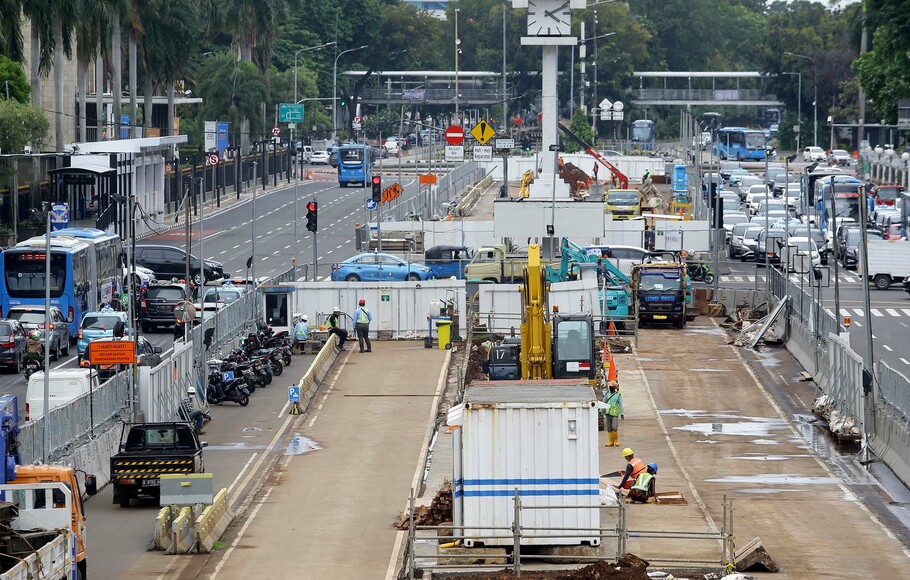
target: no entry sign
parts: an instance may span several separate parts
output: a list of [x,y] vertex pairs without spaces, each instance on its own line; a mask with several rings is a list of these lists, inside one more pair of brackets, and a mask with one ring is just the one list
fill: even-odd
[[460,145],[463,143],[465,135],[464,130],[459,126],[453,125],[448,127],[445,131],[445,138],[446,142],[450,145]]

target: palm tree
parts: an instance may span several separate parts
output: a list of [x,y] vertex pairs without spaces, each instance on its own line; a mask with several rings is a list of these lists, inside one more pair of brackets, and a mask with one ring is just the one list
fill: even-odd
[[273,42],[278,23],[287,15],[289,8],[296,8],[302,3],[298,0],[227,0],[218,15],[217,23],[222,26],[225,32],[230,32],[233,36],[233,42],[236,47],[238,59],[245,62],[254,62],[263,76],[270,66],[273,49]]
[[96,106],[95,125],[97,129],[97,139],[101,138],[103,126],[104,60],[104,47],[109,46],[111,16],[109,10],[109,2],[94,0],[83,0],[79,3],[80,17],[75,27],[77,64],[77,84],[79,95],[79,140],[87,142],[87,111],[86,100],[88,67],[93,61],[95,65]]
[[62,152],[64,148],[64,95],[64,57],[72,59],[73,51],[73,27],[79,16],[77,3],[66,0],[54,0],[53,5],[53,19],[54,39],[53,50],[55,86],[55,143],[57,152]]
[[23,0],[22,5],[23,15],[29,19],[30,27],[30,34],[29,75],[31,87],[31,102],[33,106],[41,107],[41,73],[46,72],[49,65],[49,54],[46,49],[53,41],[51,10],[50,4],[45,0]]
[[14,61],[20,61],[23,57],[22,14],[22,9],[21,0],[0,0],[0,54],[4,54]]

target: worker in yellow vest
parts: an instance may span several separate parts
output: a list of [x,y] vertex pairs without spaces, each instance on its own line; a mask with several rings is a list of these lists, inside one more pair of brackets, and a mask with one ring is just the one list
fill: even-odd
[[656,480],[656,476],[658,468],[656,462],[648,464],[644,473],[639,474],[629,491],[628,498],[633,502],[647,503],[649,499],[656,495],[655,486]]
[[618,382],[614,380],[609,382],[609,392],[605,393],[603,401],[609,407],[605,410],[606,422],[606,429],[608,436],[608,442],[606,446],[619,446],[618,431],[620,421],[624,419],[624,413],[622,399],[618,386]]

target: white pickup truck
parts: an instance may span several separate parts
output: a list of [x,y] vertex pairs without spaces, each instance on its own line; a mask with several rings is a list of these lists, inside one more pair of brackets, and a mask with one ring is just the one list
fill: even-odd
[[[868,239],[868,269],[861,262],[857,273],[864,272],[869,281],[873,283],[876,289],[883,290],[887,289],[893,284],[901,284],[905,278],[910,277],[910,241],[902,240],[890,240]],[[863,256],[860,252],[860,262]]]
[[0,580],[31,580],[37,578],[76,578],[76,542],[71,526],[73,497],[70,489],[62,482],[14,484],[0,485],[0,498],[5,504],[0,503],[0,518],[2,522],[0,538],[4,546],[12,546],[11,559],[18,561],[10,567],[4,565],[0,570]]

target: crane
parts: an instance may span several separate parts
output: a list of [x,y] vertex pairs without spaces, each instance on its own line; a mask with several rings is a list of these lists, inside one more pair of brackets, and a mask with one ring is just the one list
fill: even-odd
[[559,129],[563,131],[569,138],[575,142],[597,161],[606,167],[611,173],[613,177],[617,179],[620,189],[629,189],[629,178],[604,157],[592,146],[587,143],[562,123],[558,123]]

